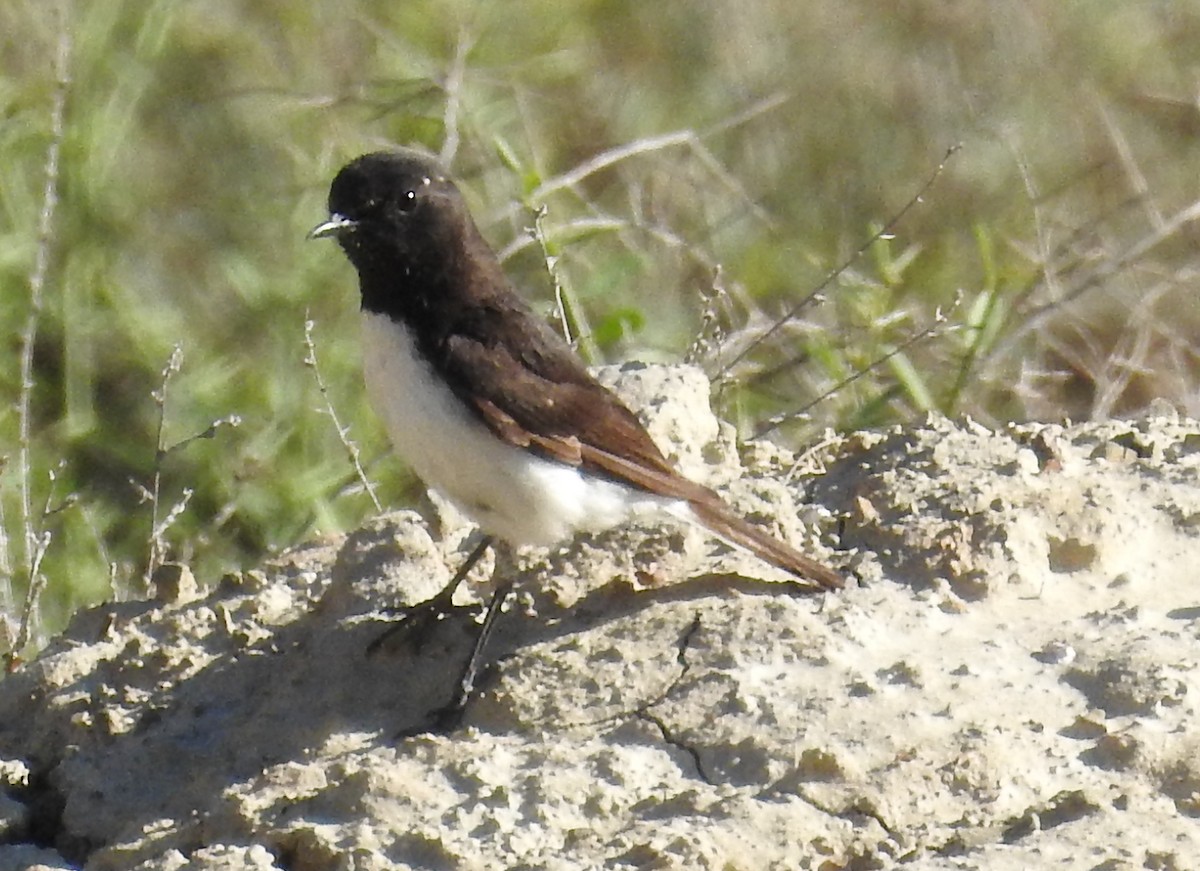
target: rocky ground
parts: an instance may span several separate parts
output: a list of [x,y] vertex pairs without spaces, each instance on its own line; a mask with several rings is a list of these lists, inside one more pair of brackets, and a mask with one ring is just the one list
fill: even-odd
[[[470,643],[476,610],[456,610],[418,651],[399,637],[370,657],[364,652],[404,605],[435,592],[470,547],[469,529],[443,505],[385,515],[352,535],[310,543],[257,570],[199,588],[184,568],[162,572],[153,601],[108,604],[79,614],[65,634],[0,685],[0,868],[154,869],[863,869],[1200,868],[1200,424],[1171,416],[1068,427],[1040,424],[991,431],[965,420],[830,437],[798,457],[765,443],[737,450],[707,408],[707,384],[691,370],[633,367],[611,375],[690,475],[707,478],[746,514],[847,573],[845,591],[808,596],[779,573],[690,529],[637,526],[579,540],[560,553],[529,552],[499,570],[519,575],[518,594],[500,625],[481,694],[455,733],[396,737],[445,700]],[[486,596],[487,565],[461,602]]]

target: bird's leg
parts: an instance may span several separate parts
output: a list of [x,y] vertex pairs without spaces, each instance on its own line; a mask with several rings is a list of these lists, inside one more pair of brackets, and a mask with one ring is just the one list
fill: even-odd
[[447,733],[453,731],[460,725],[467,706],[474,692],[485,649],[494,629],[496,621],[513,587],[512,580],[501,583],[496,589],[489,603],[479,632],[457,681],[451,699],[444,705],[431,711],[423,722],[398,734],[397,739],[430,732]]
[[382,647],[398,632],[411,633],[410,642],[417,651],[422,647],[429,632],[436,623],[453,608],[453,595],[458,587],[492,544],[492,537],[484,534],[447,585],[431,598],[408,609],[403,619],[391,626],[369,644],[366,650],[368,656],[374,655]]

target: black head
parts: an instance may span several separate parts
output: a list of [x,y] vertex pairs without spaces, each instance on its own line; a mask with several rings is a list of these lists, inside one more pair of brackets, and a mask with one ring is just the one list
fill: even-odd
[[362,277],[381,272],[414,276],[439,269],[443,261],[461,247],[462,236],[476,233],[460,194],[435,160],[409,149],[367,154],[356,159],[340,170],[332,183],[328,200],[329,219],[312,230],[309,238],[335,237]]

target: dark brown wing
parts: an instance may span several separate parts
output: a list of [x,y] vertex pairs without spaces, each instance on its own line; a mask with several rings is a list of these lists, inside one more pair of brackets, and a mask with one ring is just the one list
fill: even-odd
[[[738,517],[715,492],[678,475],[635,416],[614,394],[595,380],[568,347],[523,309],[489,307],[473,310],[439,346],[439,365],[457,396],[499,437],[513,446],[532,448],[546,457],[583,468],[656,494],[688,501],[700,522],[720,537],[828,590],[840,587],[844,580],[835,572]],[[488,329],[479,329],[480,317],[487,317]]]
[[499,437],[516,446],[530,447],[549,458],[590,470],[658,494],[688,500],[706,498],[712,492],[678,475],[634,415],[613,393],[596,381],[569,348],[524,310],[492,305],[478,308],[460,320],[438,350],[440,366],[455,393]]

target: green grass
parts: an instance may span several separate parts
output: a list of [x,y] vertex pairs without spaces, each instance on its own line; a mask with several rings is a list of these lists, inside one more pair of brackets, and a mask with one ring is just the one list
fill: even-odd
[[[1195,72],[1200,62],[1200,8],[1188,4],[919,2],[886,8],[869,0],[734,4],[549,3],[188,3],[178,0],[63,4],[70,43],[62,132],[52,130],[58,26],[54,3],[14,0],[0,8],[0,324],[4,407],[0,414],[0,607],[15,619],[29,579],[26,530],[48,534],[38,638],[55,631],[80,604],[143,594],[154,510],[141,496],[160,477],[159,519],[191,491],[186,507],[161,535],[166,557],[187,560],[206,582],[315,533],[349,528],[376,509],[358,482],[305,359],[304,322],[310,316],[329,394],[385,504],[399,505],[415,491],[365,406],[358,371],[355,277],[334,246],[305,242],[336,168],[359,152],[401,142],[446,150],[487,237],[507,252],[511,275],[550,317],[556,279],[589,360],[682,359],[705,323],[718,339],[700,359],[713,374],[904,208],[955,142],[963,145],[922,200],[789,323],[732,369],[720,408],[748,434],[770,417],[809,409],[772,436],[802,443],[818,427],[878,427],[935,409],[989,420],[1139,413],[1158,396],[1196,412],[1195,222],[1172,219],[1196,201],[1200,164]],[[29,391],[31,519],[21,520],[20,355],[39,251],[48,259]],[[39,240],[47,152],[61,148],[50,234]],[[155,393],[176,345],[183,354],[166,396],[161,446]],[[242,423],[188,442],[232,414]],[[526,231],[544,205],[540,243]]]

